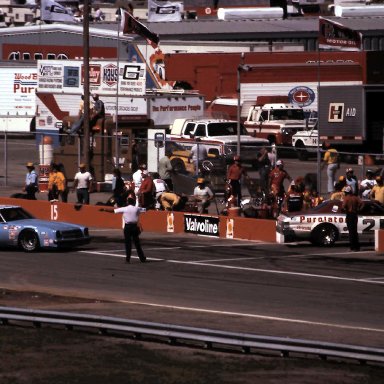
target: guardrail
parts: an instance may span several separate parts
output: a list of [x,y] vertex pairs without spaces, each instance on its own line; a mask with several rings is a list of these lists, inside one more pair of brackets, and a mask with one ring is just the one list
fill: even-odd
[[13,325],[10,323],[30,322],[36,327],[40,327],[44,324],[61,325],[67,329],[72,330],[76,327],[80,329],[97,329],[101,334],[120,333],[131,335],[135,338],[144,338],[142,337],[165,339],[169,344],[188,345],[188,342],[194,342],[194,346],[201,344],[204,349],[234,348],[246,353],[255,353],[266,350],[279,352],[282,357],[289,357],[291,353],[318,356],[323,359],[332,358],[356,360],[362,364],[369,362],[374,363],[384,363],[384,349],[307,340],[262,336],[245,333],[237,333],[200,328],[134,320],[112,317],[69,313],[65,312],[39,310],[8,307],[0,307],[0,322],[4,325]]

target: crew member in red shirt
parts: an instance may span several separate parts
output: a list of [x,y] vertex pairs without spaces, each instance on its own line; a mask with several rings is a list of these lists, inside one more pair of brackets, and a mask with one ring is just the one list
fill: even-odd
[[241,160],[239,155],[235,155],[233,159],[234,161],[232,165],[228,168],[227,175],[227,179],[229,180],[231,187],[232,191],[231,195],[235,196],[237,199],[237,206],[241,205],[240,204],[241,198],[241,182],[242,176],[249,178],[245,169],[241,164]]
[[276,163],[276,167],[270,172],[269,177],[269,185],[271,193],[275,196],[278,196],[283,197],[285,193],[284,186],[284,180],[286,179],[290,181],[291,183],[292,179],[291,177],[284,168],[284,164],[282,160],[278,160]]
[[153,179],[149,175],[147,170],[142,171],[142,182],[138,192],[139,197],[139,201],[140,207],[145,208],[147,209],[152,207],[154,203],[154,193],[155,187],[153,181]]

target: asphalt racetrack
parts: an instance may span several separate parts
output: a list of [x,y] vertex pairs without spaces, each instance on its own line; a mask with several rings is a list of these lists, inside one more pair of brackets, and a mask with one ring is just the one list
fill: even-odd
[[350,253],[346,243],[330,248],[317,248],[308,243],[284,245],[236,240],[226,240],[199,236],[143,233],[142,242],[148,263],[140,263],[134,250],[130,265],[124,262],[124,247],[121,230],[92,229],[91,233],[94,238],[91,244],[70,252],[44,252],[29,254],[15,250],[0,250],[0,280],[2,289],[50,294],[75,298],[42,303],[35,299],[10,305],[83,313],[89,313],[143,320],[265,335],[309,339],[376,347],[382,347],[384,338],[383,312],[382,308],[384,289],[384,257],[375,253],[372,245],[363,244],[361,252]]

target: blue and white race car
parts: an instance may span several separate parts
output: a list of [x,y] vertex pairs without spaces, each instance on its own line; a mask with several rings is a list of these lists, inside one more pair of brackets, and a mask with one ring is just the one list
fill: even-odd
[[[316,245],[327,246],[333,245],[337,241],[344,240],[348,240],[349,236],[346,221],[346,216],[342,209],[342,201],[336,200],[327,200],[316,207],[311,209],[298,212],[280,214],[277,219],[276,230],[276,239],[278,243],[285,243],[301,241],[309,241]],[[358,216],[358,231],[360,240],[365,241],[374,242],[375,230],[384,228],[384,206],[375,201],[364,200],[364,205]]]
[[0,205],[0,247],[17,247],[27,252],[31,252],[45,248],[68,248],[89,243],[90,239],[88,228],[83,226],[69,223],[35,219],[32,215],[19,206]]

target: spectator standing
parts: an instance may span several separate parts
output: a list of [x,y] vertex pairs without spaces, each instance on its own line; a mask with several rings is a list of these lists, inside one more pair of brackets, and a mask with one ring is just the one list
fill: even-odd
[[58,165],[52,163],[51,170],[49,174],[48,183],[48,201],[57,200],[60,196],[62,202],[66,202],[66,179],[63,173],[59,169]]
[[207,186],[206,186],[204,178],[198,178],[197,181],[197,185],[194,190],[194,196],[197,201],[198,201],[199,205],[199,213],[208,213],[208,208],[210,204],[211,200],[213,200],[214,196],[214,195],[211,189]]
[[230,195],[236,196],[237,201],[237,206],[239,207],[242,196],[241,189],[241,181],[243,176],[249,178],[246,170],[241,164],[241,160],[240,156],[236,155],[233,158],[233,164],[228,168],[227,175],[227,179],[229,182],[231,187],[231,191]]
[[371,199],[379,202],[382,204],[384,204],[384,184],[383,179],[381,176],[377,176],[376,179],[376,183],[377,183],[372,189],[370,196]]
[[126,252],[126,263],[130,263],[132,243],[133,242],[137,251],[140,260],[143,264],[146,260],[146,258],[142,249],[140,240],[139,235],[140,237],[141,230],[138,224],[139,220],[139,216],[141,212],[141,208],[135,206],[135,200],[129,197],[127,200],[127,206],[123,207],[116,208],[113,210],[106,208],[102,208],[101,211],[119,213],[123,213],[124,227],[125,250]]
[[258,162],[258,166],[260,178],[260,186],[263,192],[267,193],[268,189],[268,182],[269,174],[271,170],[271,163],[270,159],[268,155],[268,151],[266,147],[262,147],[257,157]]
[[202,143],[200,138],[196,138],[195,140],[195,144],[192,146],[191,151],[189,158],[194,164],[195,169],[195,173],[197,176],[200,172],[200,166],[203,161],[208,157],[208,153],[205,145]]
[[28,162],[26,165],[27,170],[28,170],[25,178],[25,182],[24,186],[23,191],[26,192],[26,199],[32,200],[36,200],[36,192],[38,192],[38,176],[35,170],[34,164],[32,162]]
[[79,167],[79,172],[77,172],[74,178],[74,183],[73,190],[76,190],[77,198],[77,203],[82,204],[88,205],[90,202],[90,194],[92,186],[92,176],[90,172],[86,171],[86,164],[81,163]]
[[135,173],[139,168],[139,163],[140,165],[139,159],[139,155],[138,144],[136,139],[134,139],[132,143],[131,151],[132,159],[132,163],[131,167],[132,173]]
[[95,126],[99,118],[100,119],[104,119],[105,117],[105,108],[104,104],[102,100],[100,100],[99,95],[95,92],[92,96],[94,103],[93,107],[90,121],[89,125],[90,131]]
[[139,189],[138,194],[139,205],[143,208],[148,209],[152,207],[153,207],[154,199],[154,195],[155,187],[153,181],[147,170],[143,170],[142,175],[142,181]]
[[126,194],[127,196],[124,179],[122,178],[120,169],[116,167],[113,171],[112,186],[113,196],[115,203],[118,207],[121,207],[126,205]]
[[346,171],[346,178],[345,180],[346,186],[350,186],[352,190],[352,194],[357,195],[358,195],[358,181],[356,177],[352,168],[347,168]]
[[360,247],[358,233],[358,212],[363,208],[363,203],[359,197],[353,194],[352,187],[348,186],[344,188],[345,197],[343,201],[342,206],[346,213],[346,222],[349,234],[349,239],[350,247],[351,251],[359,251]]
[[166,150],[165,156],[164,156],[159,160],[158,167],[160,178],[167,184],[169,191],[173,191],[173,187],[172,176],[173,168],[170,159],[171,154],[167,151]]
[[373,187],[377,184],[375,179],[374,177],[374,173],[372,170],[368,169],[366,172],[366,177],[365,179],[361,181],[360,185],[359,194],[361,198],[365,199],[369,199],[370,197],[371,191]]
[[326,149],[323,160],[322,169],[326,166],[327,168],[327,176],[328,180],[327,189],[330,194],[334,191],[334,188],[336,172],[339,167],[339,158],[337,150],[334,148],[332,148],[329,142],[325,142],[327,143],[324,143],[324,149]]

